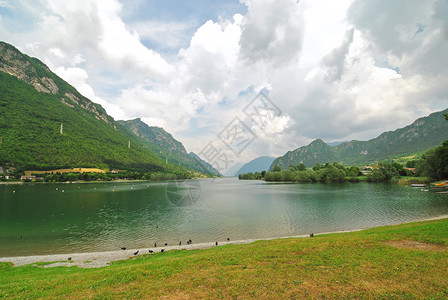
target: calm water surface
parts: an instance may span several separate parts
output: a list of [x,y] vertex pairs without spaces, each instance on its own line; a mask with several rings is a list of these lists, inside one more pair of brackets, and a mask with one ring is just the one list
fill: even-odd
[[21,185],[0,185],[0,256],[10,256],[117,250],[124,246],[129,248],[150,247],[156,242],[174,244],[191,239],[195,242],[223,241],[228,237],[232,240],[274,237],[307,234],[311,232],[325,232],[356,229],[392,224],[448,215],[448,195],[426,192],[405,186],[361,183],[355,184],[274,184],[257,181],[239,181],[235,179],[205,179],[187,181],[183,183],[150,183],[146,182],[132,183],[50,184]]

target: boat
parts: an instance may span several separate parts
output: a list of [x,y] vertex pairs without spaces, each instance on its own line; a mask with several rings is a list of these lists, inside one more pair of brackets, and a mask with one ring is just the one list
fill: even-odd
[[412,184],[409,186],[419,188],[425,187],[428,185],[424,184]]

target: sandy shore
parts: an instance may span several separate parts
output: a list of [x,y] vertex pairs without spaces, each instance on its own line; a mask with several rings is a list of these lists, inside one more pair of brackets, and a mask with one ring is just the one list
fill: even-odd
[[[110,262],[123,260],[144,254],[149,254],[148,250],[152,250],[154,253],[161,252],[162,248],[166,251],[173,250],[179,250],[183,249],[187,250],[204,249],[216,247],[215,242],[210,242],[208,243],[204,243],[170,246],[120,250],[118,251],[94,252],[84,253],[62,254],[12,257],[0,257],[0,262],[11,262],[15,266],[19,266],[31,264],[39,262],[47,262],[51,263],[43,267],[76,266],[83,268],[96,268],[108,266]],[[298,236],[293,236],[266,238],[231,241],[218,241],[218,246],[227,245],[232,245],[247,244],[261,240],[270,240],[290,238],[302,238],[309,237],[309,235],[296,235]],[[315,236],[336,233],[344,233],[360,231],[366,229],[357,229],[355,230],[339,231],[320,233],[315,233]],[[447,215],[436,217],[419,221],[425,221],[444,219],[448,218],[448,215]],[[137,250],[139,251],[137,255],[133,255]],[[418,221],[411,221],[414,222],[420,222]]]
[[[14,266],[19,266],[41,262],[55,262],[51,264],[45,265],[45,267],[70,266],[76,266],[84,268],[93,268],[104,267],[113,261],[123,260],[143,254],[149,254],[148,250],[152,250],[154,253],[161,252],[162,248],[166,251],[186,249],[184,250],[204,249],[216,247],[215,242],[211,243],[202,243],[182,245],[145,248],[120,250],[116,251],[96,252],[83,253],[63,254],[29,256],[11,257],[4,257],[0,258],[0,262],[12,262]],[[253,239],[233,241],[226,241],[218,242],[218,246],[227,245],[249,244],[258,240],[270,240],[282,238],[292,238],[290,237],[277,237],[275,238]],[[294,237],[305,237],[305,235],[300,236],[291,236]],[[139,251],[137,255],[133,255],[137,250]],[[72,258],[69,262],[68,258]]]

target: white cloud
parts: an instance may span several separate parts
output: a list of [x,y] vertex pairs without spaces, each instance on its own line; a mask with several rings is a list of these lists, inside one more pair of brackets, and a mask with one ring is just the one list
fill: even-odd
[[293,64],[298,60],[302,45],[303,26],[304,27],[303,17],[296,0],[256,0],[243,1],[248,5],[249,10],[242,25],[242,36],[240,41],[242,57],[250,64],[261,62],[274,64],[276,66],[283,66],[289,64]]
[[190,38],[186,33],[191,30],[192,24],[184,22],[168,21],[170,22],[155,21],[150,20],[146,21],[141,21],[133,23],[128,26],[137,32],[141,39],[145,40],[149,40],[154,43],[158,45],[162,48],[170,48],[177,49],[189,42]]
[[116,119],[128,119],[127,115],[122,108],[109,102],[105,100],[100,97],[96,96],[94,90],[87,82],[89,76],[86,70],[79,68],[70,68],[58,67],[54,72],[63,79],[68,82],[76,88],[78,92],[92,101],[101,105],[105,108],[109,115],[110,115]]
[[102,1],[97,3],[98,15],[102,29],[102,31],[99,42],[99,48],[104,55],[111,61],[122,69],[130,68],[132,70],[139,70],[155,77],[166,77],[173,71],[172,67],[156,52],[147,48],[140,42],[140,38],[137,32],[129,32],[124,23],[119,16],[119,12],[122,6],[116,1]]
[[[87,0],[64,2],[53,0],[42,0],[39,12],[38,4],[28,5],[28,11],[35,12],[35,26],[25,33],[17,35],[0,26],[1,33],[30,54],[40,58],[82,93],[103,106],[116,118],[131,118],[140,117],[151,125],[161,126],[185,143],[187,149],[198,152],[220,132],[236,116],[245,119],[242,110],[261,89],[268,89],[270,99],[284,112],[264,129],[254,128],[258,137],[238,159],[243,160],[262,155],[279,155],[318,138],[330,140],[369,139],[384,131],[407,125],[416,118],[447,106],[448,84],[448,3],[444,0],[417,1],[357,0],[279,0],[243,0],[249,10],[243,14],[237,14],[228,19],[209,20],[198,27],[192,36],[184,36],[192,30],[190,24],[171,19],[165,22],[127,18],[129,25],[122,19],[127,9],[117,0]],[[171,48],[169,53],[158,52],[145,46],[156,43],[159,49]],[[184,45],[177,56],[173,56],[172,49]]]
[[48,53],[51,55],[53,55],[60,59],[64,59],[65,57],[65,55],[60,48],[52,48],[48,50]]
[[0,7],[9,8],[13,8],[15,7],[11,5],[8,1],[2,0],[0,2]]

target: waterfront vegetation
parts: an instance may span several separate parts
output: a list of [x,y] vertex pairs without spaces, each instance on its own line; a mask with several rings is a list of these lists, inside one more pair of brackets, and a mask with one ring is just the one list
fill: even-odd
[[47,263],[39,263],[14,268],[10,263],[0,263],[0,298],[184,298],[269,298],[273,299],[296,298],[415,298],[442,299],[448,297],[448,219],[376,228],[357,232],[321,235],[310,238],[292,238],[257,242],[245,245],[230,245],[203,250],[183,250],[143,255],[123,261],[113,263],[107,267],[96,269],[81,269],[77,267],[65,267],[43,268]]
[[46,182],[89,181],[108,181],[124,179],[125,180],[143,180],[158,181],[180,179],[189,179],[193,178],[193,174],[189,173],[174,173],[154,172],[132,171],[122,171],[124,172],[114,173],[109,172],[107,173],[68,173],[48,174],[40,179],[26,179],[23,181],[34,181],[32,182],[41,181]]
[[288,169],[282,170],[279,166],[275,166],[271,171],[265,171],[252,173],[240,174],[238,179],[249,180],[259,180],[283,182],[320,182],[325,183],[348,182],[359,182],[363,181],[372,182],[394,182],[427,183],[433,180],[442,180],[448,178],[448,141],[445,141],[442,145],[425,152],[419,160],[408,160],[404,165],[397,162],[380,162],[374,165],[362,168],[355,166],[346,167],[336,161],[332,164],[326,163],[322,165],[317,163],[312,168],[308,168],[302,163],[298,165],[290,165]]
[[362,169],[356,166],[346,167],[336,162],[332,164],[328,163],[322,165],[317,164],[312,168],[308,168],[303,164],[296,166],[291,166],[286,170],[282,170],[277,166],[271,171],[266,171],[251,173],[241,174],[238,179],[253,180],[257,180],[295,182],[317,182],[326,183],[349,182],[397,182],[403,178],[413,179],[415,181],[423,182],[431,181],[426,177],[416,177],[414,171],[405,169],[404,166],[398,163],[380,163],[375,166]]

